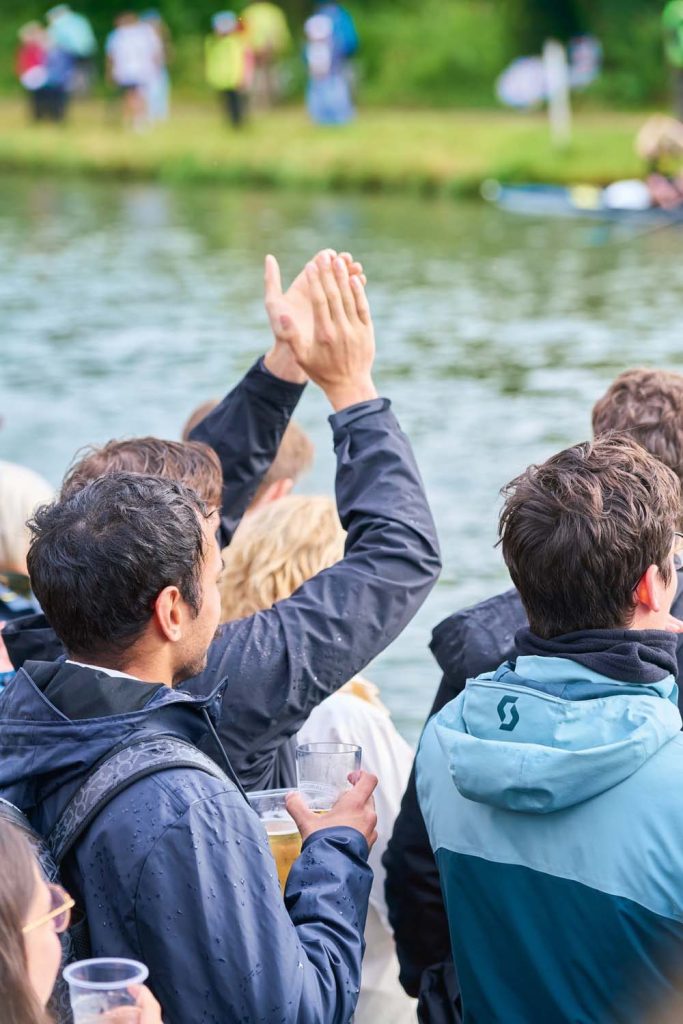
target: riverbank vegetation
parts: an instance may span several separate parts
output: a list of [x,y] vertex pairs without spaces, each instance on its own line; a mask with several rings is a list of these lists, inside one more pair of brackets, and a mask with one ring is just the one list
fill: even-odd
[[[663,0],[432,0],[344,0],[357,21],[362,46],[356,61],[361,101],[366,105],[495,106],[494,81],[506,63],[520,54],[539,53],[543,39],[552,34],[564,39],[579,32],[592,32],[601,39],[605,54],[604,73],[588,92],[593,102],[618,107],[632,107],[665,102],[668,77],[663,57],[659,22]],[[177,93],[190,100],[205,94],[202,72],[202,38],[208,29],[210,16],[221,4],[214,0],[157,0],[156,5],[168,21],[174,37],[175,57],[171,70]],[[4,0],[0,6],[0,91],[18,91],[12,70],[18,25],[30,18],[42,17],[51,0]],[[301,53],[301,25],[313,6],[312,0],[283,0],[295,42],[284,66],[288,95],[300,98],[304,83]],[[120,0],[74,0],[74,6],[91,18],[101,44],[104,40],[116,13],[124,6]],[[149,0],[131,0],[129,7],[149,7]],[[233,6],[241,10],[247,0],[237,0]]]
[[116,109],[98,101],[74,105],[70,122],[64,125],[34,125],[28,122],[23,104],[13,101],[0,102],[0,169],[57,174],[81,174],[170,181],[198,181],[273,187],[402,191],[424,194],[475,194],[484,179],[493,177],[508,181],[605,182],[643,172],[633,150],[633,138],[645,114],[584,112],[577,121],[572,145],[564,151],[552,147],[545,116],[481,111],[362,110],[356,122],[345,127],[323,128],[310,124],[302,108],[285,108],[254,120],[237,134],[224,124],[214,104],[176,104],[171,121],[145,134],[125,133],[118,124]]

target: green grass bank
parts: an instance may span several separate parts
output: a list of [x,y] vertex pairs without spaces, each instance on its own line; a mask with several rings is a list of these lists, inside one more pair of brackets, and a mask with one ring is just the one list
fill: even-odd
[[322,190],[402,191],[420,194],[463,195],[476,193],[482,180],[492,177],[507,181],[585,182],[599,184],[642,173],[633,149],[633,137],[646,114],[586,112],[576,119],[573,143],[564,152],[553,148],[544,116],[482,111],[362,110],[356,122],[345,127],[323,128],[310,124],[303,109],[283,109],[254,120],[240,133],[235,133],[222,122],[213,105],[177,105],[170,122],[140,136],[122,131],[111,109],[96,101],[75,107],[70,122],[62,126],[29,124],[21,102],[0,102],[0,170],[176,182],[208,182],[247,186],[306,188]]

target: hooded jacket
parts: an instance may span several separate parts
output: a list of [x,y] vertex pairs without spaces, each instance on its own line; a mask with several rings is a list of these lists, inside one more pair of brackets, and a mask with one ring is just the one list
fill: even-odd
[[[386,894],[401,970],[401,982],[408,993],[417,996],[424,991],[426,1000],[452,1006],[457,987],[452,978],[452,963],[443,968],[444,961],[451,960],[449,935],[438,872],[418,802],[413,768],[383,861],[386,871]],[[467,680],[493,670],[516,655],[515,639],[517,632],[528,624],[518,591],[512,588],[447,617],[433,629],[430,648],[443,675],[430,712],[430,719],[463,691]],[[683,570],[678,570],[678,593],[671,610],[673,615],[683,619]],[[679,636],[677,645],[678,679],[683,667],[683,636]],[[683,691],[679,686],[679,709],[683,710]],[[424,1006],[425,1020],[432,1020]],[[431,968],[429,977],[422,975]],[[445,977],[443,985],[438,975]]]
[[552,646],[522,635],[522,647],[532,651],[468,683],[463,693],[434,717],[425,729],[417,759],[417,795],[439,869],[466,1021],[508,1024],[642,1022],[666,1007],[680,980],[680,949],[683,938],[683,792],[676,782],[683,768],[683,740],[675,680],[676,636],[657,632],[593,631],[561,638]]
[[[336,495],[340,520],[347,533],[344,559],[304,583],[292,596],[253,616],[226,624],[209,651],[207,668],[201,675],[182,684],[183,691],[205,696],[225,680],[218,730],[238,777],[248,791],[296,784],[293,738],[314,707],[352,678],[397,637],[422,604],[438,578],[441,563],[435,528],[413,452],[385,398],[354,405],[330,417],[337,460]],[[223,464],[224,502],[235,501],[242,511],[269,464],[265,451],[273,458],[293,405],[292,388],[256,366],[191,436],[213,443]],[[28,660],[52,660],[64,650],[42,614],[8,624],[2,635],[15,669]],[[223,530],[235,523],[223,516]]]
[[[196,770],[166,769],[134,783],[113,799],[94,821],[63,865],[63,879],[87,914],[93,955],[132,957],[149,965],[151,987],[162,1005],[165,1024],[213,1024],[230,1021],[346,1024],[354,1011],[360,980],[363,934],[372,874],[367,864],[368,845],[359,831],[335,827],[312,834],[292,869],[284,902],[262,824],[233,784]],[[27,663],[0,697],[0,795],[21,807],[41,834],[48,834],[66,804],[95,764],[120,744],[168,733],[196,744],[211,731],[208,721],[220,700],[220,692],[202,699],[166,687],[110,675],[69,663]],[[214,746],[213,752],[219,764],[222,752]]]

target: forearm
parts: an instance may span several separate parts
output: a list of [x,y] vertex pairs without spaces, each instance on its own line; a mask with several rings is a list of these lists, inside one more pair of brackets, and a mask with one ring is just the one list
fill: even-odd
[[368,847],[364,837],[353,828],[331,828],[313,834],[305,841],[301,855],[292,867],[285,893],[285,903],[306,959],[300,1006],[295,1018],[299,1024],[345,1024],[353,1015],[360,986],[366,916],[373,874],[367,863]]
[[223,476],[221,511],[221,546],[227,545],[277,453],[284,432],[303,391],[304,385],[276,377],[277,364],[269,363],[273,372],[266,368],[263,360],[259,360],[238,384],[207,417],[194,428],[190,435],[190,440],[204,442],[214,449],[220,460]]

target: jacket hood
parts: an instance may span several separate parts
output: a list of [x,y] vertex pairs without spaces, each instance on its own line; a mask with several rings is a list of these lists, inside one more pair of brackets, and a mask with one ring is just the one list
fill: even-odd
[[628,778],[680,731],[682,722],[677,705],[677,687],[672,674],[652,684],[619,682],[563,657],[523,656],[469,682],[463,693],[436,716],[435,729],[455,786],[464,797],[499,808],[528,813],[548,813],[586,801]]
[[135,711],[74,721],[52,704],[43,691],[56,681],[67,679],[70,686],[116,685],[116,680],[93,669],[61,661],[56,663],[27,662],[0,697],[0,796],[17,805],[30,817],[39,808],[42,829],[50,828],[61,809],[84,776],[115,747],[154,733],[173,734],[196,744],[207,732],[202,710],[213,705],[218,696],[216,692],[201,698],[164,686],[157,687],[143,708]]
[[8,622],[3,631],[3,639],[10,659],[15,669],[21,668],[26,661],[41,661],[48,662],[55,661],[64,655],[64,648],[49,624],[43,612],[31,615],[26,615],[13,621]]

